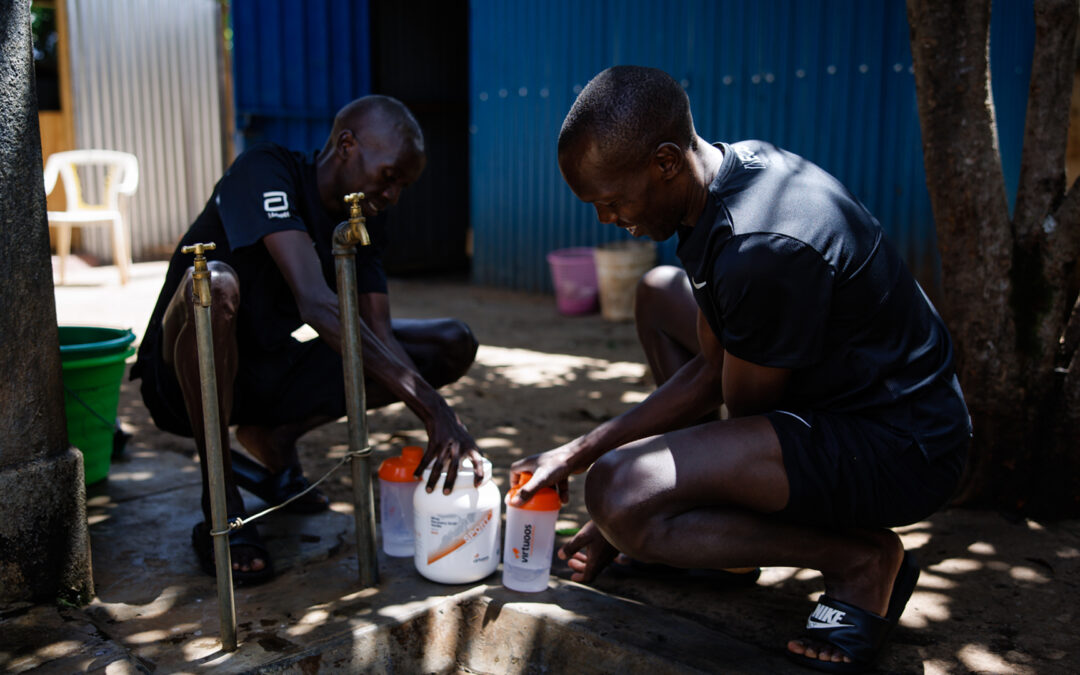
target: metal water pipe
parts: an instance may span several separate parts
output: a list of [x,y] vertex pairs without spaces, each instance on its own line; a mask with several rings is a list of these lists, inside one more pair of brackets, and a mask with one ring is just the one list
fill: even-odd
[[335,228],[332,238],[340,312],[342,352],[348,422],[348,433],[360,584],[365,587],[376,585],[378,581],[374,504],[366,412],[366,396],[365,392],[355,265],[356,245],[370,246],[370,240],[360,206],[360,201],[364,199],[364,193],[352,193],[343,198],[349,208],[349,217]]
[[194,271],[192,277],[193,293],[204,430],[211,505],[211,532],[214,548],[222,650],[226,652],[236,651],[237,645],[237,625],[229,537],[230,527],[228,523],[216,375],[211,318],[211,275],[204,252],[216,249],[216,243],[208,242],[182,247],[182,253],[194,253]]

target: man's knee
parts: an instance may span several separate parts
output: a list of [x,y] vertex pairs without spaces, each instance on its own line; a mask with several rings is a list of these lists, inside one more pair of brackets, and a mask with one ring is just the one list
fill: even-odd
[[639,324],[643,321],[652,321],[658,316],[663,316],[670,307],[674,293],[685,293],[685,272],[680,268],[668,265],[663,265],[652,268],[641,277],[635,289],[635,318]]
[[238,276],[232,267],[221,261],[209,261],[208,265],[211,274],[210,281],[212,306],[214,310],[230,318],[235,317],[239,306],[240,298],[240,288]]
[[646,548],[649,515],[643,507],[641,499],[640,473],[634,466],[635,459],[628,453],[613,451],[607,453],[594,463],[587,473],[585,492],[586,505],[590,516],[609,539],[610,543],[622,552],[639,558]]
[[[193,286],[193,268],[188,267],[177,289],[167,307],[162,320],[162,355],[166,363],[173,364],[174,354],[182,334],[194,329],[186,327],[193,321],[195,305]],[[230,324],[234,320],[238,310],[240,299],[239,282],[235,271],[226,263],[219,261],[209,261],[212,316],[215,332]]]
[[479,344],[470,328],[465,322],[455,319],[448,319],[444,328],[445,342],[446,347],[444,355],[446,366],[455,380],[464,375],[474,363]]

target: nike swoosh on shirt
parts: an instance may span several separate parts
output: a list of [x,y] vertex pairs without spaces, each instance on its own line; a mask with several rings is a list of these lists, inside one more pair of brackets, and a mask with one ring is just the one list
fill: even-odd
[[700,289],[706,286],[707,282],[703,281],[699,283],[693,280],[692,276],[690,279],[693,287],[696,289]]

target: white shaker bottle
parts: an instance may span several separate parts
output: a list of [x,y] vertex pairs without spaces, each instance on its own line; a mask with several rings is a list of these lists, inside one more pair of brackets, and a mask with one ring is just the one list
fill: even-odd
[[422,458],[424,450],[418,446],[407,446],[402,449],[401,455],[387,458],[381,464],[378,472],[380,484],[380,523],[384,552],[391,557],[410,557],[414,555],[413,508],[413,494],[418,481],[413,475]]
[[530,473],[521,473],[516,484],[510,490],[507,497],[506,539],[503,554],[503,586],[513,590],[527,592],[539,592],[547,589],[554,547],[556,522],[561,504],[557,491],[549,487],[539,489],[522,507],[511,506],[509,499],[533,477]]

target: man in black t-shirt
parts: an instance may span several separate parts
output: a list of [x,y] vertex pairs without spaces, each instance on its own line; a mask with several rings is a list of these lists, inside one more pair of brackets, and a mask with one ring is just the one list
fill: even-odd
[[[335,265],[331,249],[332,230],[347,217],[343,196],[357,191],[365,194],[361,203],[373,245],[357,248],[357,282],[367,402],[372,408],[401,400],[424,422],[430,441],[417,475],[431,463],[449,468],[444,490],[451,489],[461,458],[470,457],[479,468],[481,457],[474,441],[436,388],[460,378],[472,364],[478,344],[466,324],[453,319],[391,320],[385,275],[379,258],[387,238],[380,212],[396,204],[403,190],[420,176],[426,162],[422,132],[413,116],[398,100],[370,95],[347,104],[337,115],[323,150],[306,155],[267,143],[240,154],[217,184],[210,199],[173,254],[158,301],[142,341],[131,379],[142,378],[141,394],[158,428],[194,438],[203,466],[203,522],[196,526],[192,540],[204,569],[213,574],[204,432],[192,299],[191,256],[180,252],[181,246],[214,241],[216,249],[208,253],[213,298],[212,319],[222,438],[227,440],[229,425],[236,425],[236,438],[255,461],[236,452],[224,454],[229,517],[246,513],[238,485],[275,505],[307,488],[295,443],[303,433],[346,414]],[[229,536],[236,582],[257,583],[272,578],[272,564],[254,526],[248,525]],[[308,513],[327,509],[329,500],[315,489],[285,507]],[[299,342],[292,334],[306,322],[322,339]],[[441,472],[433,471],[427,490],[432,490]]]
[[822,571],[826,591],[808,620],[805,635],[788,643],[788,654],[804,666],[845,673],[868,668],[902,612],[918,578],[918,566],[891,528],[923,519],[946,503],[959,477],[972,428],[955,374],[951,343],[944,324],[870,214],[836,179],[804,159],[759,141],[711,145],[695,133],[686,94],[670,76],[656,69],[620,66],[602,72],[582,91],[564,122],[559,139],[559,167],[576,196],[595,207],[600,221],[661,242],[675,235],[684,269],[656,267],[639,283],[635,319],[658,388],[647,400],[565,446],[516,462],[511,473],[531,472],[534,478],[515,497],[519,503],[545,485],[564,487],[569,474],[587,471],[585,495],[592,521],[560,551],[579,581],[590,581],[621,552],[630,560],[682,568],[803,567]]

